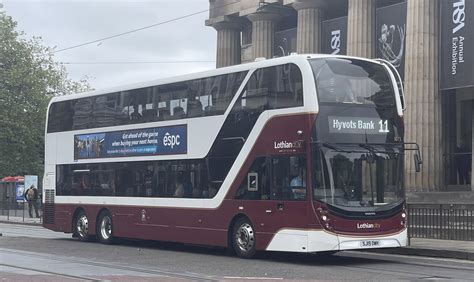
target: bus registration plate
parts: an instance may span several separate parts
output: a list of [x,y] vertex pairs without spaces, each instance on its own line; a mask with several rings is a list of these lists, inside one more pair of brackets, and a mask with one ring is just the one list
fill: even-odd
[[360,247],[365,248],[375,247],[379,247],[381,245],[380,242],[381,241],[375,240],[365,240],[360,242]]

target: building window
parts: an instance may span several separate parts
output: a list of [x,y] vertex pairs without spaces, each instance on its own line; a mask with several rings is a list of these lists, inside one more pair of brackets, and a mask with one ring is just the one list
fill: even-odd
[[446,166],[445,171],[445,182],[447,190],[470,190],[472,169],[472,136],[474,96],[474,88],[459,90],[450,90],[454,93],[443,93],[445,102],[443,103],[444,111],[444,125],[446,141],[445,147],[444,162]]

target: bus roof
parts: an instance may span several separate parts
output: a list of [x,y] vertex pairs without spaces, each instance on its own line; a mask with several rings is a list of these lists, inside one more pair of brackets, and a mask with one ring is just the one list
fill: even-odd
[[270,59],[258,58],[253,62],[225,67],[211,70],[158,79],[154,80],[130,84],[126,84],[115,87],[100,89],[86,92],[54,97],[51,99],[50,104],[54,102],[63,101],[111,93],[143,88],[172,83],[220,75],[229,73],[252,70],[254,69],[267,67],[275,65],[290,63],[296,63],[298,62],[303,63],[309,59],[324,58],[346,58],[370,61],[374,63],[381,64],[377,61],[358,57],[338,55],[318,54],[292,54],[292,55]]

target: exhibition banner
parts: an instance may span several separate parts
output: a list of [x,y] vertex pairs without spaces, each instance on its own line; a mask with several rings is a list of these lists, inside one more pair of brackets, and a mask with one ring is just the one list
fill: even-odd
[[275,56],[281,57],[283,56],[287,56],[296,51],[296,50],[297,29],[293,28],[291,29],[275,32],[274,39],[274,50]]
[[321,39],[321,52],[325,54],[342,55],[347,55],[347,17],[342,17],[328,20],[322,22]]
[[440,89],[453,89],[474,86],[474,0],[443,0],[441,3],[441,46]]
[[392,64],[398,71],[403,81],[404,78],[406,44],[406,32],[407,10],[407,2],[379,8],[376,11],[376,58],[384,59]]

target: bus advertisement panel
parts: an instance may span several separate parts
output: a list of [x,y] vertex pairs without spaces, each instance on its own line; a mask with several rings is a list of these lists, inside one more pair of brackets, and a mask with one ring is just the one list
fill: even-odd
[[178,125],[165,127],[148,128],[133,130],[107,132],[103,133],[81,134],[74,136],[74,152],[75,160],[93,158],[106,158],[119,157],[140,156],[155,155],[178,154],[186,154],[187,150],[187,136],[186,125]]

